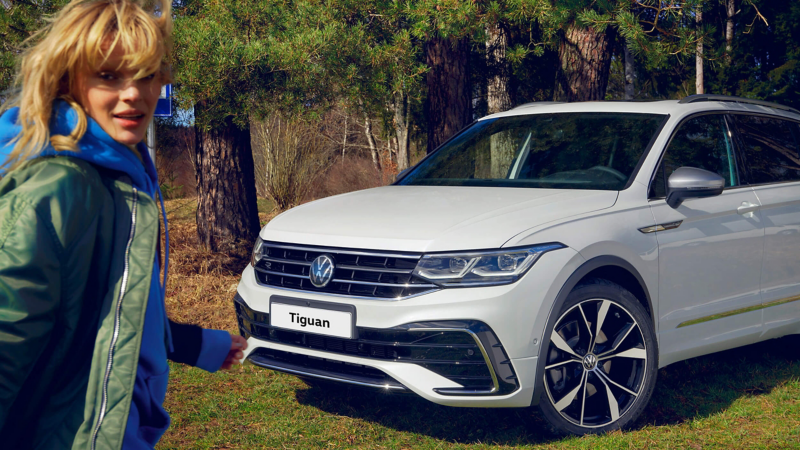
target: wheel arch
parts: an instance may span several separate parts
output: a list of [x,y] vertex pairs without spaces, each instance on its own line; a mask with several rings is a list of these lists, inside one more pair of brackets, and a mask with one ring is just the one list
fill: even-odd
[[593,258],[585,262],[573,272],[560,289],[550,309],[539,349],[539,362],[536,369],[535,386],[531,405],[538,405],[543,388],[542,379],[544,375],[544,366],[541,362],[542,352],[549,348],[550,340],[548,331],[552,328],[557,318],[556,312],[560,309],[575,286],[584,280],[595,278],[603,278],[618,284],[632,293],[641,303],[653,322],[654,330],[657,330],[651,297],[643,278],[631,264],[619,257],[607,255]]

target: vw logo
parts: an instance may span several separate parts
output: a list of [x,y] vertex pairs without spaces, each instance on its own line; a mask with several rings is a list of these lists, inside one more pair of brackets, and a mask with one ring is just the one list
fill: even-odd
[[311,264],[309,276],[311,283],[318,288],[324,288],[332,280],[334,272],[334,260],[328,255],[323,254],[317,257]]
[[596,356],[595,355],[590,353],[585,356],[582,361],[583,365],[586,370],[591,370],[595,368],[597,364],[598,361]]

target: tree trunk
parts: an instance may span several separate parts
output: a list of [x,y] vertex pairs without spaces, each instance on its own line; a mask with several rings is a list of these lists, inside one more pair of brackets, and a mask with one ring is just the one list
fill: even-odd
[[[201,245],[212,251],[223,251],[240,241],[251,243],[255,240],[260,228],[257,208],[253,158],[249,127],[240,130],[228,116],[222,126],[206,131],[196,128],[195,148],[197,189],[198,193],[197,224],[198,235]],[[201,102],[195,108],[196,117],[202,117],[203,106]]]
[[511,91],[510,86],[510,64],[506,58],[506,54],[508,45],[508,31],[500,24],[487,26],[487,32],[488,38],[486,42],[486,52],[488,71],[490,75],[487,80],[487,94],[488,114],[506,111],[512,107]]
[[561,40],[558,52],[560,65],[557,73],[554,100],[571,102],[576,101],[589,101],[604,100],[608,82],[614,37],[613,27],[608,27],[605,32],[600,33],[591,28],[582,27],[573,23],[568,28]]
[[[698,39],[696,49],[696,94],[704,94],[704,66],[703,53],[704,49],[702,39]],[[696,23],[698,36],[701,32],[702,22],[702,5],[699,5],[696,14]]]
[[[489,76],[487,80],[487,112],[491,114],[505,111],[513,107],[510,93],[510,65],[506,57],[508,42],[508,31],[499,23],[487,27],[486,56]],[[511,133],[507,131],[493,134],[490,138],[491,178],[505,178],[514,155],[515,150]]]
[[451,40],[436,37],[426,42],[426,57],[429,70],[427,75],[428,97],[427,107],[428,123],[428,133],[427,152],[430,153],[446,140],[469,123],[471,116],[468,65],[469,48],[467,39]]
[[374,136],[372,132],[372,124],[371,120],[369,116],[365,114],[365,135],[367,139],[370,150],[374,168],[379,172],[381,171],[380,160],[378,153],[376,142]]
[[394,118],[393,123],[395,129],[397,170],[402,171],[409,167],[410,163],[409,146],[409,111],[408,96],[402,91],[395,94],[395,99],[393,105]]
[[624,100],[633,100],[635,96],[635,86],[634,82],[635,78],[635,61],[627,44],[623,44],[624,50],[624,66],[625,70],[624,77],[625,80],[624,85]]
[[731,64],[732,56],[732,50],[734,35],[734,17],[736,13],[735,4],[735,0],[726,0],[726,9],[727,15],[725,36],[726,40],[725,62],[729,65]]
[[346,151],[348,132],[348,119],[349,117],[345,110],[344,117],[344,128],[342,144],[342,156],[341,163],[343,166]]

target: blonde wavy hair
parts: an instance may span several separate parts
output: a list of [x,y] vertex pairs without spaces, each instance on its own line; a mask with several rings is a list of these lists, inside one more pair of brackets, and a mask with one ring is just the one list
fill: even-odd
[[[50,144],[57,150],[78,150],[77,143],[87,131],[87,116],[73,95],[77,90],[77,75],[83,71],[97,71],[107,60],[114,49],[120,46],[124,55],[120,67],[137,69],[136,80],[154,73],[160,74],[162,83],[171,82],[168,64],[172,24],[170,0],[73,0],[48,21],[47,25],[27,40],[12,92],[16,92],[3,106],[2,111],[19,106],[18,121],[22,131],[10,142],[14,147],[7,160],[0,169],[12,170],[26,160],[42,151]],[[78,114],[77,125],[69,135],[51,135],[49,128],[54,101],[59,98],[66,100]]]

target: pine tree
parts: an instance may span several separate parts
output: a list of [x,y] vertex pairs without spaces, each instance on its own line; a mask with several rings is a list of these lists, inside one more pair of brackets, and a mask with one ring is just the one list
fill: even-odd
[[15,72],[24,41],[29,38],[45,24],[45,17],[53,14],[66,4],[69,0],[41,0],[37,1],[21,0],[1,0],[0,5],[0,100],[4,100],[3,92],[11,88],[14,82]]

